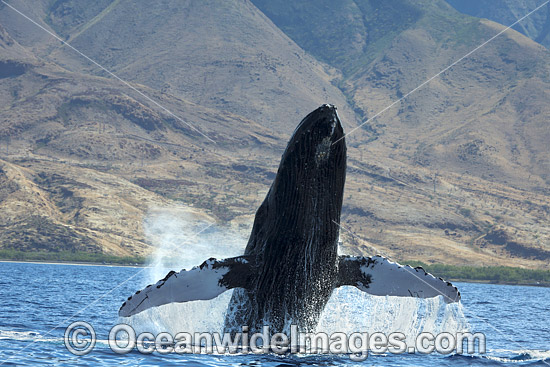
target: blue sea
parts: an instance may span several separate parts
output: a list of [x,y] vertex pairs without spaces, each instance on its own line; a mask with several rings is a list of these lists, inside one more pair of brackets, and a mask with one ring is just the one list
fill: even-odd
[[[370,354],[366,360],[355,363],[349,355],[317,354],[298,354],[290,355],[262,354],[213,355],[199,354],[142,354],[136,351],[121,355],[112,351],[106,341],[111,328],[119,322],[117,310],[125,299],[150,281],[151,272],[145,268],[2,262],[0,266],[0,365],[9,366],[47,365],[62,366],[182,366],[288,366],[301,365],[324,366],[528,366],[550,366],[550,288],[521,286],[456,283],[462,294],[462,304],[448,306],[436,300],[431,301],[368,296],[349,288],[339,289],[329,303],[319,326],[327,330],[348,332],[352,330],[390,332],[403,330],[407,335],[427,330],[435,332],[464,330],[483,333],[486,338],[486,354],[461,354]],[[217,328],[222,322],[224,308],[231,294],[226,294],[212,301],[206,301],[183,308],[178,305],[164,306],[133,320],[122,320],[131,324],[139,332],[146,330],[175,332],[184,328],[197,330]],[[67,326],[75,321],[85,321],[94,328],[98,340],[93,350],[87,355],[77,356],[70,353],[65,346],[63,337]]]

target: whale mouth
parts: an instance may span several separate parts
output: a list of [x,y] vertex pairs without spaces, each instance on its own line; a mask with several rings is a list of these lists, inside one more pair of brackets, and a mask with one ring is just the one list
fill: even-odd
[[[312,177],[322,173],[328,167],[334,168],[340,165],[345,165],[346,145],[344,135],[344,131],[335,106],[330,104],[325,104],[310,113],[303,119],[295,130],[283,155],[280,167],[280,169],[291,166],[300,167],[297,171],[293,170],[294,174],[300,171]],[[326,172],[322,174],[331,176],[332,174]]]
[[300,130],[301,125],[304,124],[307,130],[318,129],[322,127],[329,127],[330,131],[329,135],[332,136],[336,131],[336,127],[341,125],[336,106],[329,104],[324,104],[316,110],[309,114],[302,122],[298,127],[297,130]]
[[284,155],[285,156],[291,153],[296,149],[301,150],[300,155],[305,158],[314,158],[313,160],[318,166],[323,162],[328,161],[335,149],[345,151],[344,132],[335,106],[330,104],[324,104],[309,114],[302,120],[293,133]]

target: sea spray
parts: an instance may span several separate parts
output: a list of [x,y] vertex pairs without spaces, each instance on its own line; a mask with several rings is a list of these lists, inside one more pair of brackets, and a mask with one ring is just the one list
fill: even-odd
[[463,313],[461,303],[446,304],[440,297],[425,299],[402,297],[379,297],[370,295],[355,288],[346,286],[335,289],[320,318],[317,331],[326,333],[343,332],[349,334],[356,332],[366,332],[370,334],[381,332],[388,335],[394,332],[399,332],[404,334],[409,345],[413,344],[416,336],[423,332],[429,332],[435,335],[442,332],[448,332],[453,333],[469,331],[469,324]]
[[154,283],[163,278],[169,270],[189,269],[200,264],[208,258],[213,257],[220,259],[242,255],[247,240],[242,235],[232,228],[219,227],[211,218],[202,217],[186,208],[157,208],[149,211],[144,222],[144,230],[147,241],[154,246],[155,250],[149,261],[149,271],[144,280],[145,285]]
[[[154,284],[171,270],[189,269],[200,264],[210,257],[222,259],[241,255],[244,251],[246,240],[243,234],[230,227],[220,227],[207,217],[198,215],[187,208],[156,208],[149,211],[144,222],[144,230],[148,242],[154,246],[155,250],[150,259],[142,285]],[[181,303],[173,303],[147,310],[123,321],[131,324],[138,333],[147,331],[156,334],[160,332],[168,332],[174,334],[181,331],[192,332],[219,332],[223,327],[224,314],[232,294],[231,290],[212,300]]]

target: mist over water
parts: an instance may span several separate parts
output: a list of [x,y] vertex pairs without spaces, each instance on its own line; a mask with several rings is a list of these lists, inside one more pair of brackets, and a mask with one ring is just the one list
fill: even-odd
[[155,283],[171,270],[179,271],[183,269],[189,269],[200,264],[211,257],[222,259],[242,255],[246,245],[247,239],[230,227],[221,227],[209,219],[198,215],[187,208],[156,208],[149,212],[144,222],[144,231],[148,242],[156,248],[148,263],[149,268],[147,275],[144,279],[144,286]]
[[[377,297],[369,295],[353,287],[342,287],[335,290],[320,318],[317,331],[326,333],[343,332],[350,334],[354,332],[383,332],[387,334],[394,332],[403,332],[409,341],[413,341],[418,334],[426,331],[434,334],[445,331],[452,333],[468,330],[469,325],[462,311],[461,305],[444,303],[440,297],[425,300],[412,298],[386,297]],[[171,270],[189,269],[200,264],[208,258],[214,257],[219,259],[242,255],[247,239],[231,227],[222,227],[194,214],[187,209],[155,209],[150,212],[145,221],[144,226],[148,241],[157,248],[151,258],[143,286],[155,283]],[[169,332],[174,335],[180,332],[222,332],[223,328],[225,313],[233,291],[229,291],[212,300],[187,302],[182,304],[171,304],[148,310],[132,317],[129,321],[137,332],[149,331],[154,333]]]
[[[144,222],[144,229],[148,242],[155,246],[155,250],[148,263],[148,268],[143,279],[143,288],[149,284],[154,284],[172,270],[179,271],[197,266],[209,258],[213,257],[219,259],[228,258],[242,255],[247,241],[237,230],[228,226],[222,227],[202,216],[197,215],[187,208],[156,208],[149,212]],[[233,291],[228,291],[213,300],[170,304],[147,310],[128,319],[130,324],[139,332],[147,331],[155,333],[169,332],[173,335],[179,332],[220,332],[223,328],[224,315]]]

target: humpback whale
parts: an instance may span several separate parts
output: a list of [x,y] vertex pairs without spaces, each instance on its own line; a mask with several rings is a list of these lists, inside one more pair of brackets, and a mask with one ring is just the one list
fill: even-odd
[[343,129],[335,107],[331,105],[323,105],[306,116],[295,130],[284,152],[275,178],[265,199],[256,213],[250,238],[242,256],[219,260],[212,258],[189,270],[171,271],[164,278],[129,297],[121,306],[118,316],[129,317],[150,308],[170,303],[212,299],[230,289],[234,291],[226,313],[225,331],[234,331],[243,326],[248,326],[249,330],[261,330],[263,325],[269,325],[273,332],[288,331],[291,325],[296,325],[300,331],[311,332],[316,328],[321,313],[335,288],[342,286],[353,286],[371,295],[428,298],[440,296],[448,303],[460,301],[460,293],[455,286],[426,272],[420,267],[403,266],[381,256],[363,257],[341,256],[337,254],[341,212],[346,170],[346,146]]

